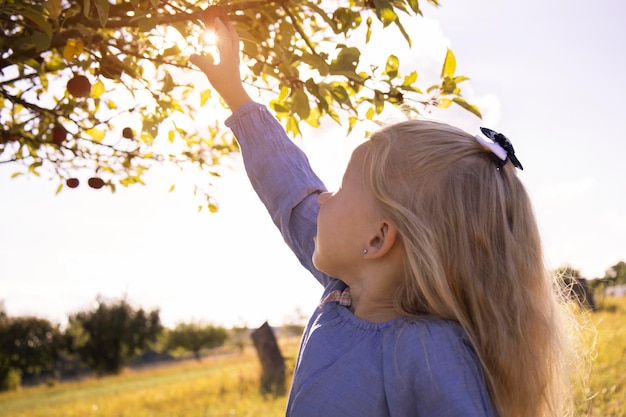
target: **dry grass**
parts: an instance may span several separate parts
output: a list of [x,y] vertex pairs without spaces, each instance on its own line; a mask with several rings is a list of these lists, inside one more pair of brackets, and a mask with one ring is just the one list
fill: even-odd
[[590,369],[586,377],[578,388],[577,396],[578,400],[577,410],[580,416],[607,417],[626,417],[626,298],[609,298],[600,301],[600,311],[589,314],[590,328],[586,335],[586,341],[591,353]]

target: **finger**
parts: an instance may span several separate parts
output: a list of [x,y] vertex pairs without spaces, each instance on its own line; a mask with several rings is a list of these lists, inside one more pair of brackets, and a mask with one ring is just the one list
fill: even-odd
[[217,29],[216,36],[217,40],[216,44],[220,55],[220,61],[231,62],[239,62],[239,38],[234,28],[231,30],[232,25],[228,22],[224,23],[220,22],[216,22]]
[[208,74],[214,69],[215,65],[207,58],[197,54],[192,54],[189,58],[189,62],[197,67],[206,74]]
[[228,21],[226,26],[230,36],[232,49],[238,53],[239,51],[239,45],[240,39],[238,33],[235,28],[231,21]]
[[216,32],[218,46],[221,50],[225,47],[231,48],[232,52],[237,53],[239,49],[239,37],[237,32],[234,26],[230,20],[223,21],[223,20],[217,17],[214,25]]
[[227,45],[228,47],[227,37],[228,39],[229,34],[223,23],[221,19],[215,18],[213,27],[215,32],[217,46],[220,51],[224,50]]

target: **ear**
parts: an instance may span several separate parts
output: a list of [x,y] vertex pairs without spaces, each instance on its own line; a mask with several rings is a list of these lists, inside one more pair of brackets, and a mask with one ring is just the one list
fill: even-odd
[[375,235],[371,237],[366,248],[368,253],[363,254],[365,258],[373,259],[382,257],[389,253],[390,250],[394,247],[398,240],[398,230],[394,223],[384,219],[380,224]]

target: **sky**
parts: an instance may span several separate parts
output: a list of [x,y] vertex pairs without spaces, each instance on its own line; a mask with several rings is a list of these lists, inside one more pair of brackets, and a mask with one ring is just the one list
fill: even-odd
[[[147,186],[120,189],[114,194],[82,187],[55,195],[56,183],[33,177],[8,178],[17,167],[0,166],[0,299],[9,315],[36,315],[64,325],[69,314],[94,307],[97,297],[114,300],[124,297],[134,305],[148,310],[158,308],[164,325],[171,326],[183,321],[202,321],[227,326],[259,326],[266,320],[273,325],[302,320],[318,304],[321,288],[291,255],[247,181],[240,159],[235,157],[221,179],[215,180],[212,190],[220,205],[220,213],[198,212],[191,184],[178,170],[160,169],[150,173]],[[414,50],[409,50],[396,32],[396,42],[386,39],[363,48],[363,59],[394,53],[400,57],[402,74],[418,68],[426,86],[434,82],[448,46],[457,57],[457,73],[471,77],[463,86],[464,97],[481,108],[484,116],[481,121],[463,110],[450,109],[430,115],[474,133],[483,125],[509,136],[525,169],[519,173],[533,200],[549,267],[572,266],[588,278],[602,277],[607,268],[626,258],[626,135],[624,131],[626,87],[621,76],[626,65],[625,30],[626,3],[606,0],[593,3],[566,0],[513,2],[502,0],[442,0],[439,9],[423,4],[425,18],[405,24],[414,39]],[[338,185],[350,152],[363,138],[345,138],[342,129],[328,128],[320,131],[306,131],[298,142],[330,190]],[[168,192],[174,182],[177,189]]]

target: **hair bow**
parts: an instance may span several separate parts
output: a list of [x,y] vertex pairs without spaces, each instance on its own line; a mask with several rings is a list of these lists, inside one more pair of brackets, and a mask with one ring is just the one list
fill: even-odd
[[485,140],[481,135],[476,135],[475,137],[483,146],[492,151],[492,153],[498,157],[499,161],[497,161],[498,168],[500,168],[506,164],[509,159],[512,162],[514,166],[523,171],[523,167],[521,163],[515,155],[514,147],[508,138],[504,135],[487,128],[480,127],[481,132],[492,142]]

